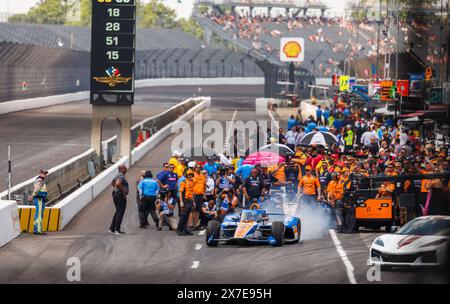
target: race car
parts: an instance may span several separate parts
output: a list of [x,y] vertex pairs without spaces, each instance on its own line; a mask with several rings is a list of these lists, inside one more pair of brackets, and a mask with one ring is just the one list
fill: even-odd
[[414,219],[406,224],[394,234],[385,234],[376,238],[373,243],[370,249],[370,261],[372,265],[379,264],[383,269],[388,269],[394,266],[441,266],[448,262],[448,248],[450,236],[450,216],[423,216]]
[[[213,220],[208,223],[206,234],[206,244],[211,247],[216,246],[221,242],[239,244],[253,243],[268,244],[275,246],[281,246],[284,244],[299,242],[301,235],[301,220],[297,217],[293,217],[282,214],[270,214],[263,210],[242,210],[240,214],[230,214],[225,217],[222,223]],[[272,221],[272,218],[277,218],[280,220]]]

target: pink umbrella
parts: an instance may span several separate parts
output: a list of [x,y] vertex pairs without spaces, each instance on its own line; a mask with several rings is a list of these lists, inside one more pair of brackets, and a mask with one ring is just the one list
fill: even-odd
[[272,152],[263,151],[261,152],[257,152],[249,155],[243,162],[243,164],[258,165],[265,166],[269,166],[274,164],[281,163],[285,162],[285,158],[276,153]]

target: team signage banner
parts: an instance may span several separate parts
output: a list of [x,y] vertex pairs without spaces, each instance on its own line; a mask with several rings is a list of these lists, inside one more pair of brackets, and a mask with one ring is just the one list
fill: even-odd
[[380,100],[384,101],[392,99],[391,98],[391,89],[393,85],[393,81],[381,81],[381,89]]
[[401,95],[399,96],[405,97],[409,96],[409,80],[398,80],[397,83],[397,92]]
[[280,39],[280,60],[283,62],[304,62],[304,52],[305,48],[304,39],[302,38],[289,37],[289,38],[284,37]]
[[339,77],[340,87],[340,91],[349,91],[349,76],[347,75],[343,75]]

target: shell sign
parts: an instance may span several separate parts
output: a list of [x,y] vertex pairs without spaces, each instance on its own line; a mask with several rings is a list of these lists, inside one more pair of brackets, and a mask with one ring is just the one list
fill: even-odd
[[286,38],[285,37],[280,39],[280,60],[284,62],[303,62],[304,60],[304,39],[302,38],[290,38],[292,37]]

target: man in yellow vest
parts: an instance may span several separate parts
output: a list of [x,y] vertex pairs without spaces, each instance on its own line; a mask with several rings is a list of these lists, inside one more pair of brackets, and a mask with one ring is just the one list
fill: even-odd
[[44,235],[46,234],[43,230],[43,220],[45,207],[47,199],[48,192],[47,191],[47,187],[45,182],[46,176],[47,178],[48,171],[44,170],[40,170],[39,175],[36,179],[34,183],[34,190],[30,197],[29,196],[29,201],[34,203],[36,210],[35,209],[34,226],[34,234]]
[[172,154],[172,156],[169,160],[169,165],[173,165],[174,167],[174,172],[177,173],[177,174],[179,178],[183,176],[184,174],[184,168],[185,168],[181,162],[180,159],[182,155],[180,152],[176,151],[175,150]]
[[353,146],[354,134],[351,128],[351,124],[347,125],[343,135],[343,137],[345,144],[345,152],[348,152],[353,149]]

